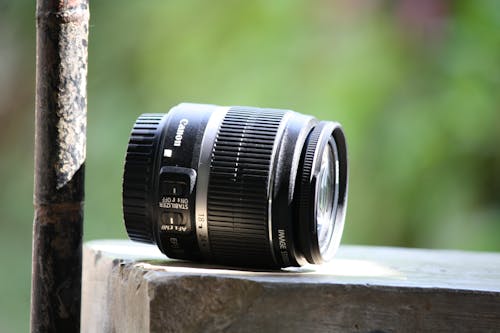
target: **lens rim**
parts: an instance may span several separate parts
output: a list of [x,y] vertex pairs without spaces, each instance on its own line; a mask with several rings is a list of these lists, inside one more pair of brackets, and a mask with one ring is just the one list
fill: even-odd
[[[310,133],[304,146],[298,177],[300,177],[297,196],[298,201],[296,206],[297,212],[297,228],[299,232],[297,236],[302,253],[308,262],[312,264],[318,264],[330,261],[333,257],[339,245],[344,225],[346,203],[347,199],[347,150],[343,130],[339,123],[322,121]],[[330,145],[337,154],[335,172],[338,184],[338,193],[334,194],[334,199],[332,211],[333,217],[333,228],[332,235],[328,242],[327,246],[322,249],[319,243],[317,228],[318,205],[319,179],[324,150]]]

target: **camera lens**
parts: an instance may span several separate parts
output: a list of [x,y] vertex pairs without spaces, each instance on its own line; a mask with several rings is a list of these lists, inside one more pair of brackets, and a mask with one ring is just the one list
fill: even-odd
[[137,120],[132,130],[126,155],[123,180],[123,214],[128,235],[133,240],[156,244],[167,257],[238,266],[273,268],[303,265],[307,263],[317,264],[331,260],[339,244],[343,227],[347,196],[347,155],[345,137],[339,123],[319,121],[313,117],[286,110],[245,107],[224,107],[209,105],[183,103],[173,108],[166,114],[143,114]]

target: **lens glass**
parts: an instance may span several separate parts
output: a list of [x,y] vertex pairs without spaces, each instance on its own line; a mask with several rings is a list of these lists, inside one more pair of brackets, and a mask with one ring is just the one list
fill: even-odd
[[327,249],[332,237],[334,228],[334,213],[336,184],[335,175],[335,170],[336,162],[335,155],[330,144],[327,144],[322,154],[320,172],[317,181],[317,199],[316,203],[317,221],[317,230],[318,244],[320,248],[320,252],[324,253]]

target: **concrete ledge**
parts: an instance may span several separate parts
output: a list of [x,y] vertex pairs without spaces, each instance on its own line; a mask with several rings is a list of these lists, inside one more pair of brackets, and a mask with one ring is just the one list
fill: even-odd
[[156,247],[123,240],[101,240],[86,243],[84,249],[82,304],[82,332],[356,332],[408,332],[412,331],[497,332],[500,328],[500,254],[490,253],[353,246],[342,246],[332,264],[273,272],[239,270],[167,259]]

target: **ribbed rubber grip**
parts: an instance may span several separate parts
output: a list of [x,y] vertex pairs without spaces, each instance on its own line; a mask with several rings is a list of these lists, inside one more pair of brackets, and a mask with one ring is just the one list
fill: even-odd
[[212,153],[208,191],[208,231],[213,258],[218,262],[242,265],[272,265],[273,261],[270,246],[268,226],[268,197],[270,182],[270,173],[274,143],[284,112],[279,110],[236,107],[228,111],[219,129]]
[[314,211],[314,207],[310,207],[314,204],[314,198],[311,198],[315,191],[311,187],[312,167],[314,160],[316,149],[321,131],[313,130],[309,135],[308,139],[307,139],[305,152],[302,163],[302,172],[299,185],[300,190],[299,203],[300,214],[307,214],[301,218],[304,221],[308,221],[313,217],[308,215]]
[[161,131],[160,124],[164,114],[143,114],[137,120],[132,130],[126,155],[123,179],[123,211],[126,228],[128,235],[132,240],[149,243],[154,243],[150,216],[151,212],[148,208],[148,197],[151,191],[151,180],[157,143],[158,144]]

